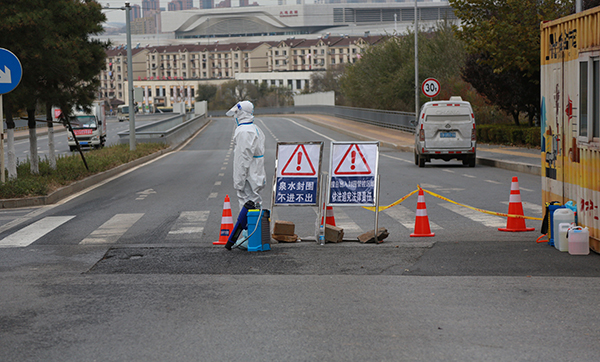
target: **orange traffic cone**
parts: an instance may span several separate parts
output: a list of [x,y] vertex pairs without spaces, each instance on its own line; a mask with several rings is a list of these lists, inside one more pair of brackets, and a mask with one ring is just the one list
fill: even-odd
[[[517,215],[524,216],[520,192],[518,184],[518,177],[514,176],[512,179],[510,195],[509,202],[508,215]],[[515,232],[532,231],[536,228],[526,228],[525,218],[511,217],[507,217],[507,228],[498,228],[499,231]]]
[[221,226],[219,240],[213,243],[213,245],[226,245],[230,235],[233,230],[233,223],[231,207],[230,203],[230,199],[227,194],[224,201],[224,203]]
[[[327,206],[326,209],[326,213],[325,218],[326,216],[325,223],[326,224],[336,226],[335,220],[333,212],[333,207],[331,206]],[[323,224],[323,218],[322,216],[321,224]]]
[[410,237],[432,237],[436,234],[431,232],[424,198],[424,194],[423,190],[419,187],[418,200],[417,204],[416,219],[414,233],[410,234]]

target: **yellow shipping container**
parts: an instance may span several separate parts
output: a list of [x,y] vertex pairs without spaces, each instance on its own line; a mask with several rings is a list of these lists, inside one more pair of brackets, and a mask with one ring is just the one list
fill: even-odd
[[579,224],[589,228],[591,249],[600,252],[600,150],[600,6],[589,10],[559,19],[541,24],[541,137],[542,189],[543,202],[558,201],[562,203],[573,201],[577,206]]

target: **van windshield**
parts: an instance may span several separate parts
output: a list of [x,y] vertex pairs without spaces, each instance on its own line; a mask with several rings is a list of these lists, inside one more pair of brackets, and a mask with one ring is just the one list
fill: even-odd
[[457,122],[471,122],[470,116],[468,115],[428,115],[425,122],[438,123],[448,122],[452,123]]
[[129,113],[129,111],[128,106],[124,106],[126,107],[120,107],[118,110],[119,112],[123,114],[128,113]]
[[72,122],[71,121],[73,129],[90,128],[94,129],[98,127],[97,126],[96,117],[92,115],[88,115],[84,116],[76,116]]

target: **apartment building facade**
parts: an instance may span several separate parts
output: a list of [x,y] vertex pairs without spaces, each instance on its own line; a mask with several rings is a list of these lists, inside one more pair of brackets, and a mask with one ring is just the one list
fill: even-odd
[[[199,84],[219,84],[236,79],[245,82],[259,83],[265,81],[270,85],[286,86],[298,93],[307,86],[312,72],[324,71],[336,65],[354,63],[360,59],[360,54],[369,46],[374,45],[382,40],[383,36],[364,37],[326,37],[319,39],[289,39],[282,41],[249,43],[168,45],[133,49],[133,86],[144,89],[144,98],[143,103],[149,110],[151,105],[169,107],[174,103],[184,101],[191,107]],[[127,50],[122,48],[107,50],[106,67],[101,74],[100,98],[114,104],[128,103],[127,80]]]

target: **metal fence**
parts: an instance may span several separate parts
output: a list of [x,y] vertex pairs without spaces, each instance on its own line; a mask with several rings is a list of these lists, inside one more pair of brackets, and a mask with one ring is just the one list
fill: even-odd
[[[261,108],[255,108],[255,115],[288,114],[320,114],[334,116],[340,118],[371,124],[383,127],[396,129],[408,132],[414,132],[415,127],[410,122],[415,119],[415,113],[409,112],[402,112],[371,109],[336,106],[324,106],[317,105],[313,106],[308,106]],[[209,111],[209,116],[225,116],[226,110],[220,111]]]

